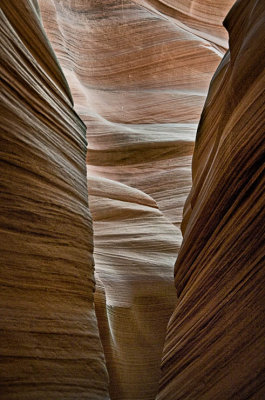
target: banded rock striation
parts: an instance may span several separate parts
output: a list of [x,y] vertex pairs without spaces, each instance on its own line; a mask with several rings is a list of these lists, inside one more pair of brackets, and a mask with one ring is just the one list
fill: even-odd
[[[193,160],[193,186],[185,206],[182,227],[184,238],[175,269],[176,292],[173,283],[173,267],[181,242],[180,225],[184,201],[190,189],[190,169],[195,131],[210,79],[227,46],[226,35],[221,23],[232,1],[183,0],[39,0],[45,29],[68,81],[75,103],[75,111],[68,86],[41,25],[37,1],[31,0],[1,2],[2,102],[3,106],[1,160],[1,247],[3,266],[1,270],[1,295],[0,394],[5,399],[68,399],[113,400],[242,399],[260,399],[264,398],[264,271],[264,123],[264,4],[262,0],[238,1],[224,21],[229,34],[229,49],[214,75],[199,126]],[[96,293],[93,270],[93,234],[87,199],[87,190],[94,223]],[[170,316],[162,363],[162,374],[158,396],[159,369],[168,321]],[[80,116],[87,126],[88,151],[86,160],[85,127]]]
[[[211,78],[224,53],[224,48],[190,31],[188,26],[182,26],[179,20],[159,14],[157,9],[150,10],[148,0],[142,5],[130,0],[114,0],[90,2],[86,0],[74,1],[40,0],[41,10],[44,26],[68,81],[75,103],[75,108],[87,127],[88,153],[87,163],[90,174],[114,180],[139,189],[153,197],[161,210],[169,220],[177,225],[181,222],[183,205],[190,188],[190,166],[194,140],[198,122]],[[216,37],[220,32],[222,19],[229,7],[228,1],[222,1],[212,17],[215,21]],[[225,36],[223,32],[220,41],[225,46]],[[189,19],[198,20],[190,14]]]
[[[173,278],[173,267],[181,241],[180,226],[183,205],[191,186],[191,159],[197,125],[211,76],[222,57],[226,43],[225,31],[221,25],[222,19],[232,2],[222,1],[218,7],[212,7],[207,21],[199,22],[196,6],[183,12],[183,2],[174,2],[174,8],[180,11],[172,16],[160,9],[162,2],[114,1],[95,1],[81,0],[75,1],[39,0],[44,26],[68,81],[75,104],[75,109],[87,126],[88,151],[87,156],[87,168],[89,179],[90,207],[94,221],[95,253],[97,280],[96,307],[101,337],[110,378],[111,399],[153,400],[157,394],[162,350],[168,318],[175,308],[176,300]],[[202,2],[205,10],[208,2]]]
[[178,234],[176,227],[169,223],[163,215],[152,198],[140,191],[117,182],[93,177],[88,179],[89,193],[89,201],[92,212],[95,234],[94,238],[96,245],[95,258],[97,281],[97,290],[95,299],[98,322],[111,383],[110,388],[111,398],[149,398],[157,394],[160,375],[159,366],[161,359],[167,323],[176,303],[176,292],[172,282],[172,265],[175,261],[177,254],[175,238]]
[[162,375],[158,400],[198,399],[202,400],[251,399],[262,400],[265,396],[265,333],[264,316],[265,294],[264,253],[265,231],[264,193],[265,113],[265,54],[264,37],[265,5],[262,0],[245,2],[238,0],[223,22],[229,33],[229,49],[214,75],[199,125],[193,161],[193,185],[184,209],[182,228],[184,238],[175,268],[175,280],[179,301],[169,323],[162,364]]
[[85,126],[74,111],[68,86],[41,25],[36,2],[24,0],[9,0],[1,3],[1,112],[1,221],[0,322],[0,397],[4,400],[78,399],[109,400],[107,373],[95,315],[93,295],[94,288],[92,223],[88,208],[85,158],[86,154]]

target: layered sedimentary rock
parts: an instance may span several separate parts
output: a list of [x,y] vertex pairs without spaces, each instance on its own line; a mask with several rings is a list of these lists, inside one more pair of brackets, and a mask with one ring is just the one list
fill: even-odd
[[218,400],[233,399],[263,399],[265,395],[265,358],[264,354],[265,342],[264,308],[265,302],[264,246],[265,236],[264,188],[265,124],[265,56],[264,35],[265,5],[262,0],[246,2],[239,0],[226,17],[224,24],[229,33],[229,49],[214,75],[199,126],[193,160],[193,186],[185,207],[182,228],[184,238],[175,268],[175,280],[179,301],[169,323],[162,365],[162,376],[158,400],[197,399],[214,399]]
[[[88,161],[89,171],[95,175],[115,180],[137,188],[152,196],[160,208],[173,223],[180,224],[183,204],[190,189],[190,165],[194,139],[199,118],[210,80],[223,54],[223,50],[218,48],[217,44],[205,40],[179,21],[160,14],[157,9],[149,9],[149,1],[142,4],[132,1],[71,1],[41,0],[40,4],[44,26],[69,83],[75,104],[75,109],[87,125],[88,153]],[[214,9],[216,36],[220,30],[222,17],[229,8],[226,2],[222,2],[221,13]],[[220,41],[226,43],[223,32]],[[197,30],[201,26],[197,22]]]
[[[193,2],[193,6],[179,1],[165,7],[165,2],[143,1],[95,1],[82,0],[76,1],[40,0],[43,23],[70,86],[76,110],[86,125],[88,142],[87,165],[89,180],[90,206],[94,220],[95,256],[97,279],[96,307],[100,331],[110,377],[111,399],[154,399],[157,391],[161,355],[167,322],[176,305],[176,298],[173,277],[173,268],[181,240],[179,228],[182,216],[182,208],[191,186],[191,159],[197,124],[211,77],[224,52],[226,37],[221,21],[232,2],[223,1],[217,6],[208,7],[208,1],[201,2],[202,9]],[[203,17],[202,10],[207,10],[207,17]]]
[[160,375],[159,368],[167,323],[176,303],[176,292],[172,282],[172,265],[177,257],[176,239],[178,231],[163,215],[152,198],[140,191],[114,181],[95,178],[88,180],[89,192],[89,203],[92,210],[93,221],[95,229],[95,237],[96,249],[95,254],[96,272],[98,276],[96,298],[96,309],[102,341],[111,382],[110,391],[111,398],[154,398],[157,392]]
[[1,112],[1,235],[0,246],[1,252],[0,293],[0,396],[2,400],[77,399],[103,400],[109,398],[107,389],[108,381],[104,359],[99,337],[93,302],[94,283],[92,250],[93,246],[91,219],[88,209],[85,157],[86,153],[85,126],[73,110],[69,89],[41,25],[36,4],[29,0],[9,0],[1,2]]
[[[198,130],[193,165],[193,187],[185,207],[182,228],[184,240],[175,269],[175,281],[179,298],[178,303],[173,282],[173,266],[181,240],[179,227],[183,203],[191,185],[189,172],[195,130],[210,78],[226,46],[226,36],[220,22],[232,2],[151,0],[121,1],[40,1],[44,24],[71,88],[76,110],[87,126],[88,150],[87,156],[88,188],[94,224],[95,254],[97,286],[95,296],[97,318],[110,379],[111,399],[154,399],[157,391],[161,353],[168,319],[175,308],[169,324],[163,358],[159,400],[196,399],[260,399],[264,397],[264,273],[263,250],[264,234],[264,86],[264,5],[262,1],[239,1],[224,21],[230,35],[230,48],[214,76]],[[1,395],[5,399],[108,399],[107,376],[93,304],[94,289],[91,218],[88,211],[85,160],[85,126],[73,110],[69,89],[41,27],[35,1],[3,1],[1,16],[3,55],[3,107],[1,199],[1,249],[2,253],[1,288]]]
[[227,48],[227,34],[222,25],[223,20],[233,3],[231,0],[220,0],[216,1],[208,0],[135,0],[135,2],[165,17],[175,23],[180,27],[200,37],[205,39],[218,47]]

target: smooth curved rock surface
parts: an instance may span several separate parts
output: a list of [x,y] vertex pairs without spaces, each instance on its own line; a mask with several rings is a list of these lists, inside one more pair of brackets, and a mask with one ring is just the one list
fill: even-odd
[[135,0],[135,2],[144,6],[153,11],[165,16],[173,21],[180,27],[200,37],[205,39],[218,47],[227,48],[227,33],[223,28],[222,23],[233,2],[230,0],[220,0],[216,1],[208,0]]
[[92,224],[88,208],[85,158],[86,154],[85,126],[74,111],[68,86],[41,25],[36,2],[8,0],[1,2],[1,112],[1,221],[0,324],[0,397],[4,400],[76,399],[99,400],[108,399],[108,381],[102,347],[100,341],[93,303],[94,278],[92,253],[93,249]]
[[265,302],[264,246],[265,236],[264,188],[265,110],[265,54],[264,37],[265,5],[262,0],[247,2],[239,0],[229,13],[224,23],[229,33],[229,49],[214,75],[199,126],[193,160],[193,186],[185,207],[182,228],[184,238],[175,268],[175,281],[179,298],[179,302],[170,320],[163,357],[160,390],[157,400],[197,399],[201,400],[252,399],[259,400],[265,398],[265,358],[264,354],[265,342],[264,308]]
[[97,278],[96,309],[103,346],[111,382],[110,393],[112,399],[121,398],[126,399],[155,398],[157,392],[160,375],[159,365],[161,360],[167,322],[174,309],[176,302],[176,291],[172,283],[172,267],[177,255],[176,237],[179,233],[176,227],[169,223],[163,215],[152,198],[140,191],[119,183],[94,177],[88,180],[89,194],[89,201],[92,213],[95,235],[95,258]]
[[[198,122],[211,78],[224,53],[223,49],[190,31],[188,27],[180,25],[178,20],[171,19],[148,8],[133,1],[121,1],[113,0],[92,2],[88,1],[72,1],[40,0],[43,23],[71,89],[75,104],[75,109],[87,126],[88,154],[87,163],[91,174],[117,181],[139,189],[153,197],[160,209],[171,222],[179,225],[182,217],[182,208],[191,186],[190,166],[194,140]],[[219,15],[219,25],[215,36],[222,29]],[[227,8],[227,1],[222,8]]]
[[181,11],[172,16],[159,9],[161,2],[119,0],[95,1],[82,0],[74,1],[41,0],[40,5],[44,26],[68,81],[75,104],[75,109],[86,125],[88,142],[87,167],[89,177],[90,207],[94,218],[95,244],[95,256],[98,285],[96,296],[96,305],[100,331],[110,377],[110,390],[112,399],[154,400],[160,369],[160,357],[168,318],[174,308],[176,300],[173,278],[173,266],[181,241],[179,226],[181,221],[183,205],[191,186],[191,160],[198,121],[211,77],[223,55],[226,44],[225,31],[221,25],[222,16],[226,13],[227,2],[222,1],[219,7],[212,7],[211,27],[208,11],[207,20],[198,23],[196,8],[190,9],[189,16],[183,14],[183,2],[175,2],[174,7]]

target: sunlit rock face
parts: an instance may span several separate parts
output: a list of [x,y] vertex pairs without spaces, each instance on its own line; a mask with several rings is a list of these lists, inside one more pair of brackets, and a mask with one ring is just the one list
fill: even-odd
[[136,3],[141,5],[166,18],[176,24],[180,27],[194,34],[199,37],[207,40],[213,45],[223,48],[227,48],[227,32],[223,27],[222,23],[226,15],[233,3],[231,0],[220,0],[216,1],[208,0],[135,0]]
[[92,250],[92,226],[87,201],[85,126],[73,110],[69,89],[40,22],[36,2],[24,0],[10,0],[1,2],[1,114],[1,213],[0,220],[1,224],[0,335],[0,396],[2,400],[77,399],[104,400],[109,399],[107,388],[108,381],[102,347],[100,343],[93,303],[94,284]]
[[[1,175],[1,291],[0,396],[5,400],[44,399],[133,400],[192,400],[261,399],[265,398],[264,375],[264,270],[264,121],[265,54],[264,43],[265,4],[262,0],[238,1],[224,22],[230,36],[229,50],[214,75],[198,129],[193,164],[193,185],[185,206],[182,227],[184,239],[180,252],[181,234],[179,229],[183,205],[191,186],[190,170],[194,136],[210,79],[227,46],[226,34],[220,23],[233,2],[202,0],[138,0],[132,1],[40,0],[43,23],[70,86],[78,115],[74,112],[69,88],[42,28],[36,0],[8,0],[1,3],[2,88]],[[96,289],[93,272],[93,234],[87,199],[88,194],[94,225]],[[87,128],[88,150],[86,158],[85,124]],[[178,254],[175,270],[175,290],[172,270]],[[158,388],[162,352],[162,374]]]
[[95,227],[95,234],[94,239],[97,244],[97,250],[95,254],[96,272],[98,276],[96,298],[96,310],[111,383],[110,390],[111,398],[139,398],[140,393],[145,398],[149,398],[157,393],[160,374],[159,366],[161,359],[167,322],[176,304],[176,291],[172,282],[172,265],[175,261],[177,253],[175,239],[178,233],[175,227],[167,221],[152,198],[140,191],[110,180],[93,178],[88,181],[90,206],[93,210],[93,222]]
[[214,75],[199,126],[193,160],[193,186],[185,206],[182,228],[184,239],[175,268],[175,280],[179,301],[169,323],[162,365],[162,376],[157,400],[198,399],[258,399],[265,399],[264,370],[265,361],[264,350],[265,342],[264,307],[265,303],[264,250],[265,229],[264,196],[265,181],[264,176],[265,122],[265,55],[264,36],[265,4],[262,0],[245,2],[241,0],[237,2],[228,15],[224,23],[229,33],[229,50]]
[[[180,224],[182,216],[182,207],[190,188],[190,165],[194,139],[199,118],[211,78],[224,53],[219,44],[226,45],[225,31],[221,26],[222,20],[229,8],[228,1],[219,2],[219,8],[212,6],[212,17],[210,22],[209,13],[205,16],[204,27],[208,24],[215,33],[211,42],[203,38],[203,34],[196,35],[190,27],[179,20],[159,12],[159,5],[150,1],[139,2],[119,0],[97,1],[82,0],[78,1],[39,0],[44,26],[69,83],[74,100],[76,110],[87,126],[88,152],[87,162],[89,171],[95,175],[118,181],[141,190],[153,197],[161,210],[173,223]],[[192,21],[198,31],[202,28],[194,9],[189,9],[187,20]],[[175,8],[180,10],[179,14],[185,16],[181,2],[175,2]],[[208,8],[204,1],[203,9]]]
[[181,240],[180,226],[183,206],[191,187],[191,163],[195,134],[210,80],[224,53],[227,42],[226,33],[221,23],[233,1],[221,1],[214,5],[207,1],[195,2],[180,2],[111,0],[97,1],[82,0],[76,1],[40,0],[41,13],[45,29],[68,81],[74,99],[75,109],[86,125],[88,145],[87,161],[89,202],[94,222],[95,259],[97,280],[96,309],[101,337],[110,378],[110,393],[112,399],[153,400],[157,393],[163,344],[168,320],[174,309],[177,301],[173,275],[173,270]]

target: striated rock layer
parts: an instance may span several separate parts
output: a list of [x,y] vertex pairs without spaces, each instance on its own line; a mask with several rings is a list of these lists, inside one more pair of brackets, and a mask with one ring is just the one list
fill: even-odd
[[36,3],[30,0],[10,0],[1,2],[1,112],[1,217],[0,326],[0,397],[4,400],[75,399],[108,400],[106,368],[99,337],[93,302],[94,281],[92,252],[93,248],[91,219],[88,209],[85,158],[86,153],[85,126],[73,110],[71,96],[66,82],[41,26]]
[[185,206],[182,228],[184,239],[175,268],[175,281],[179,298],[179,302],[170,320],[163,357],[160,390],[157,400],[197,399],[201,400],[252,399],[260,400],[265,398],[265,329],[264,318],[265,294],[264,253],[265,231],[264,193],[265,125],[265,51],[264,40],[265,4],[263,0],[238,0],[226,18],[224,24],[229,33],[229,49],[214,75],[199,126],[193,160],[193,186]]
[[99,180],[94,178],[89,180],[89,195],[90,207],[94,210],[92,214],[95,228],[95,241],[97,248],[95,254],[96,272],[98,276],[96,299],[96,310],[111,383],[110,390],[111,398],[142,398],[149,398],[157,393],[160,374],[159,366],[161,359],[167,323],[176,303],[176,292],[171,279],[172,268],[177,254],[175,239],[177,234],[175,227],[169,223],[158,208],[153,199],[138,190],[129,188],[125,185],[104,179]]
[[226,34],[220,23],[232,2],[223,0],[208,10],[206,17],[202,15],[209,6],[207,0],[201,1],[202,10],[192,2],[187,8],[182,1],[171,2],[166,9],[160,1],[102,0],[95,1],[83,0],[39,0],[44,26],[68,81],[75,103],[75,109],[86,125],[88,142],[87,165],[89,180],[90,207],[94,222],[95,246],[95,258],[97,278],[96,309],[103,346],[110,378],[111,399],[153,400],[157,393],[162,351],[168,319],[177,304],[173,276],[173,268],[181,241],[180,226],[183,205],[191,186],[191,159],[197,125],[210,80],[223,55],[226,44]]
[[[153,197],[161,210],[170,221],[178,225],[181,221],[183,205],[190,189],[191,181],[190,167],[194,141],[197,125],[210,80],[225,51],[214,42],[211,42],[196,34],[177,19],[167,17],[147,1],[142,4],[129,0],[112,0],[91,2],[87,0],[70,1],[40,0],[43,23],[71,88],[76,110],[87,126],[88,154],[87,164],[90,172],[97,176],[111,179],[139,189]],[[222,1],[218,11],[213,7],[216,31],[215,36],[220,32],[222,17],[229,8],[228,1]],[[200,29],[196,16],[190,13],[189,18]],[[220,41],[225,46],[225,36],[223,32]],[[177,1],[174,8],[181,7]]]
[[[175,242],[176,228],[170,224],[158,209],[152,198],[135,189],[130,189],[125,185],[104,179],[100,180],[94,178],[89,180],[89,191],[90,207],[94,210],[92,214],[95,228],[95,241],[97,248],[95,254],[96,272],[98,276],[96,299],[96,308],[100,331],[111,381],[110,392],[112,398],[121,397],[138,399],[141,393],[142,398],[154,396],[157,392],[160,374],[158,366],[161,359],[167,322],[176,303],[176,292],[171,280],[172,265],[175,261],[177,252]],[[119,388],[119,392],[115,391],[115,386]]]

